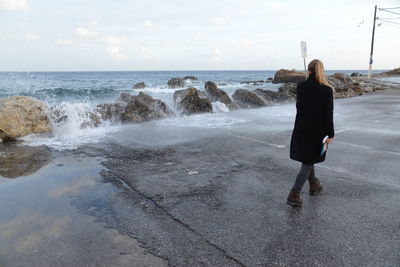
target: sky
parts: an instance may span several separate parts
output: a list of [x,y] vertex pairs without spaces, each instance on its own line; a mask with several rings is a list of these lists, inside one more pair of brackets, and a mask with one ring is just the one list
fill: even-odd
[[[400,0],[375,1],[365,0],[322,0],[318,1],[270,0],[115,0],[0,0],[0,71],[48,71],[187,70],[274,70],[282,68],[302,70],[303,66],[299,41],[307,41],[307,62],[315,58],[322,59],[326,69],[368,69],[374,6],[382,8],[400,7]],[[384,23],[376,29],[373,69],[392,69],[400,66],[400,18],[397,24]],[[400,17],[383,11],[378,11],[378,18]]]

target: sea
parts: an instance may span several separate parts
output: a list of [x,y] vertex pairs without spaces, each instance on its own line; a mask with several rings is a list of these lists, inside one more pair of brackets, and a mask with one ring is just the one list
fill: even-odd
[[[187,81],[185,87],[194,87],[203,91],[205,82],[210,81],[217,83],[219,88],[232,95],[237,88],[252,90],[259,88],[277,91],[281,84],[264,83],[260,85],[247,84],[241,82],[265,80],[274,76],[276,70],[262,70],[258,71],[120,71],[92,72],[0,72],[0,97],[19,96],[29,96],[44,101],[49,109],[56,108],[62,111],[67,116],[67,120],[59,122],[52,121],[54,132],[50,135],[33,135],[22,138],[22,144],[31,146],[45,145],[57,150],[74,149],[83,144],[97,142],[107,135],[116,131],[125,131],[124,125],[106,122],[102,123],[100,127],[82,128],[81,124],[87,120],[87,111],[93,111],[97,104],[114,102],[121,93],[137,94],[141,91],[165,102],[174,111],[173,92],[180,89],[169,89],[167,83],[170,78],[182,78],[186,76],[195,76],[199,80]],[[208,128],[225,127],[241,122],[241,119],[222,115],[229,111],[223,103],[213,103],[214,113],[187,117],[179,115],[177,110],[174,123]],[[326,73],[331,74],[339,72],[350,74],[354,72],[366,74],[366,70],[333,70]],[[139,82],[144,82],[147,86],[143,89],[133,89],[133,85]]]

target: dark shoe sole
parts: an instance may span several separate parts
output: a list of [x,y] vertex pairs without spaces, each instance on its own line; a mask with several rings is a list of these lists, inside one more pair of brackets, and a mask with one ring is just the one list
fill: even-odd
[[322,190],[323,189],[321,186],[321,188],[314,191],[310,191],[310,195],[315,195],[319,194]]
[[292,201],[287,200],[287,204],[289,205],[299,207],[297,206],[302,206],[302,203],[290,202]]

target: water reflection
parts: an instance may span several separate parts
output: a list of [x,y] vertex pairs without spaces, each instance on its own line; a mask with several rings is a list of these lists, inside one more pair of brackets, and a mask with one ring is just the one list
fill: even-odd
[[51,151],[47,147],[43,146],[32,147],[30,146],[20,146],[16,144],[0,144],[0,176],[8,178],[16,178],[22,176],[26,176],[34,173],[50,162],[51,156]]

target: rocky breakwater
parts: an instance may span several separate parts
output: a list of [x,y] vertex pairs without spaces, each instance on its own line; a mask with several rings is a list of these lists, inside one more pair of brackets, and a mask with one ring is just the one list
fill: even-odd
[[387,77],[396,76],[400,76],[400,67],[398,68],[396,68],[392,70],[387,71],[382,73],[376,74],[373,76],[382,77]]
[[[327,78],[328,82],[333,86],[335,98],[343,98],[356,96],[361,95],[372,92],[385,89],[389,87],[383,84],[378,84],[368,80],[364,77],[360,75],[350,75],[343,73],[335,73],[332,75],[328,75]],[[293,70],[288,70],[282,69],[277,71],[274,77],[273,83],[284,83],[284,85],[279,88],[279,93],[284,93],[290,96],[296,96],[296,91],[297,83],[305,80],[304,72],[297,72]]]
[[329,83],[333,86],[334,90],[334,98],[344,98],[362,95],[368,93],[383,90],[388,88],[388,86],[381,84],[377,84],[361,76],[354,76],[352,77],[346,74],[342,73],[336,73],[327,77]]
[[49,119],[46,113],[46,105],[41,101],[29,97],[21,96],[12,96],[14,97],[2,98],[0,100],[0,138],[2,142],[14,141],[19,138],[35,133],[47,133],[52,131],[52,127]]
[[173,113],[163,101],[154,98],[140,91],[138,95],[132,95],[124,93],[120,95],[120,96],[115,103],[107,103],[101,104],[97,106],[95,111],[100,115],[102,120],[107,121],[130,123],[136,123],[159,119],[167,117],[173,114]]

